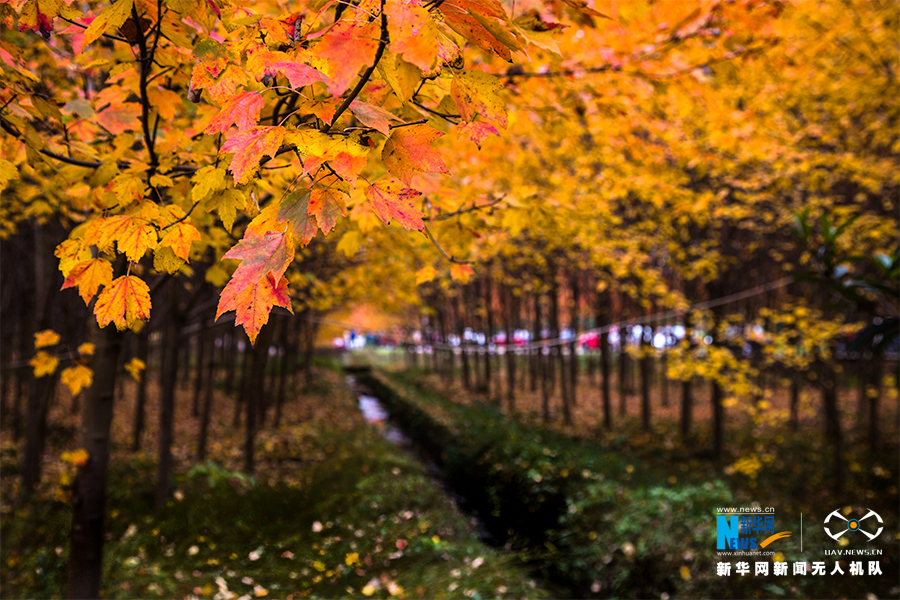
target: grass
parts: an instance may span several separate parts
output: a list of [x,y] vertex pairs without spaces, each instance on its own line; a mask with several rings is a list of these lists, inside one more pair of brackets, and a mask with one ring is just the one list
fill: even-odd
[[[485,519],[517,539],[532,556],[534,567],[548,579],[569,582],[574,594],[608,597],[799,597],[897,597],[899,572],[896,537],[898,526],[895,479],[860,473],[848,497],[833,496],[826,484],[827,466],[823,464],[821,443],[807,432],[795,434],[772,423],[760,423],[728,438],[738,455],[763,437],[778,441],[779,449],[753,476],[710,458],[706,451],[678,444],[673,423],[658,422],[653,434],[638,431],[632,422],[615,432],[586,436],[504,417],[493,405],[475,402],[457,403],[423,383],[420,372],[393,373],[388,386],[400,391],[392,405],[402,422],[405,418],[426,444],[440,445],[438,454],[451,474],[454,470],[486,492]],[[794,531],[793,537],[769,547],[782,555],[747,559],[752,567],[756,560],[802,562],[825,560],[830,574],[835,558],[825,552],[845,547],[826,537],[820,523],[833,508],[856,510],[860,516],[873,507],[885,518],[885,530],[871,545],[855,539],[847,549],[876,549],[883,553],[863,560],[880,560],[882,577],[717,577],[716,562],[738,562],[740,557],[719,558],[715,555],[716,511],[720,506],[775,506],[776,531]],[[806,515],[803,550],[798,539],[800,512]]]
[[[111,463],[104,562],[103,597],[125,598],[218,597],[276,597],[280,598],[387,597],[545,597],[549,594],[536,583],[516,556],[485,546],[471,521],[446,495],[411,453],[386,441],[376,427],[363,423],[352,395],[333,372],[319,375],[320,395],[297,398],[285,410],[301,415],[277,431],[267,431],[259,440],[260,466],[256,480],[244,477],[225,459],[190,467],[185,460],[176,474],[174,493],[163,510],[153,511],[154,460],[145,454],[129,455],[117,450]],[[3,504],[2,559],[2,597],[63,597],[71,508],[45,491],[26,506],[16,509],[8,501]],[[4,471],[3,486],[12,488],[12,479]],[[225,421],[231,410],[221,406]]]

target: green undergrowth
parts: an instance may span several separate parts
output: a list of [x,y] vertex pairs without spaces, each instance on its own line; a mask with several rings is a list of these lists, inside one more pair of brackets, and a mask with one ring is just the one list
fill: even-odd
[[[798,539],[780,540],[768,548],[780,554],[764,557],[716,557],[716,513],[718,507],[751,506],[714,467],[684,452],[650,444],[636,445],[624,435],[599,436],[595,439],[575,439],[560,431],[507,419],[491,404],[456,405],[441,394],[419,385],[414,372],[374,375],[364,380],[385,403],[394,417],[441,466],[494,533],[531,560],[532,567],[545,579],[567,585],[572,596],[599,597],[707,597],[730,598],[769,597],[887,597],[895,596],[898,570],[894,532],[889,526],[871,547],[883,549],[882,578],[784,577],[766,576],[716,576],[716,562],[748,560],[752,569],[756,561],[826,561],[830,573],[835,558],[824,553],[835,546],[807,516],[806,544],[802,553]],[[799,513],[782,513],[777,497],[763,506],[775,506],[777,530],[799,531]]]
[[[305,457],[296,457],[297,470],[290,481],[255,481],[210,462],[177,475],[174,495],[163,510],[153,511],[154,465],[151,461],[117,457],[111,464],[103,581],[103,597],[131,598],[213,597],[217,598],[414,597],[547,597],[547,593],[534,582],[517,557],[486,546],[479,538],[470,519],[455,506],[409,452],[386,441],[375,427],[364,424],[355,412],[354,399],[341,392],[331,401],[347,403],[346,423],[331,425],[324,423],[285,435],[304,435]],[[2,545],[2,597],[63,597],[71,515],[68,505],[48,499],[39,499],[4,517]]]

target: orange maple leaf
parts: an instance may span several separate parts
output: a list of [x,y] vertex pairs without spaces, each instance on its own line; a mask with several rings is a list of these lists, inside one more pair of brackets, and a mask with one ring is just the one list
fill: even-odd
[[389,223],[392,218],[407,229],[422,230],[424,226],[421,212],[412,205],[412,201],[416,199],[421,193],[405,186],[399,181],[388,179],[381,179],[366,190],[366,195],[369,199],[376,215],[385,223]]
[[77,285],[79,293],[86,305],[94,297],[100,287],[108,285],[112,281],[113,269],[108,260],[98,258],[79,262],[70,271],[61,289],[67,289]]
[[403,1],[386,3],[385,9],[388,19],[392,53],[396,55],[402,55],[404,60],[418,67],[425,72],[431,71],[438,53],[438,48],[434,41],[438,34],[437,26],[427,9],[415,0],[408,2]]
[[267,321],[269,312],[274,305],[290,309],[290,304],[283,275],[293,258],[293,249],[289,243],[289,235],[284,232],[271,231],[263,234],[246,237],[226,253],[223,258],[240,259],[241,263],[221,294],[217,309],[216,319],[226,312],[236,310],[236,324],[243,326],[253,344],[260,329]]
[[327,84],[329,80],[325,75],[313,67],[302,63],[287,61],[279,61],[271,64],[266,67],[266,73],[273,74],[280,71],[287,77],[293,89],[298,89],[317,82],[323,82]]
[[522,48],[521,44],[509,31],[506,26],[508,18],[501,3],[496,0],[447,0],[440,5],[439,9],[449,27],[470,41],[488,52],[492,52],[507,61],[511,61],[511,50],[518,50]]
[[382,153],[382,158],[388,171],[410,186],[414,172],[450,174],[447,169],[438,151],[430,145],[444,134],[425,124],[395,128],[385,144]]
[[178,222],[168,228],[159,243],[161,247],[168,246],[172,248],[176,256],[188,262],[192,242],[201,240],[201,236],[197,228],[190,224],[182,222]]
[[336,97],[344,93],[361,68],[372,65],[380,34],[379,28],[373,23],[369,23],[341,20],[323,37],[316,47],[316,54],[329,61],[330,69],[329,92]]
[[353,113],[363,124],[376,130],[382,133],[386,136],[390,136],[390,121],[397,121],[401,119],[386,110],[374,105],[363,102],[355,99],[350,105],[350,109]]
[[479,71],[473,70],[456,74],[453,78],[451,85],[451,95],[463,119],[472,122],[478,113],[487,121],[505,129],[508,122],[506,105],[499,92],[504,88],[495,76]]
[[220,298],[219,307],[219,312],[236,311],[235,324],[243,326],[252,344],[254,344],[260,330],[267,323],[271,309],[275,306],[279,306],[293,313],[287,288],[287,279],[281,276],[277,281],[271,272],[261,280],[244,287],[232,286],[233,280],[224,289]]
[[317,188],[310,191],[310,196],[308,210],[310,214],[315,215],[319,228],[326,234],[333,229],[339,216],[346,216],[346,208],[343,191],[332,188],[327,188],[323,189]]
[[134,102],[125,102],[123,103],[113,104],[96,114],[96,122],[113,135],[117,135],[130,130],[134,130],[140,127],[141,104]]
[[94,311],[98,324],[101,328],[105,327],[110,323],[114,323],[119,330],[133,327],[137,320],[145,321],[150,318],[151,301],[147,284],[137,276],[127,275],[116,279],[101,292],[95,305]]
[[94,220],[85,236],[85,244],[96,244],[100,249],[115,241],[117,244],[119,252],[125,253],[129,261],[137,262],[148,249],[156,248],[158,241],[156,230],[142,218],[125,215],[118,215]]
[[210,134],[224,132],[233,124],[237,125],[239,132],[253,127],[258,123],[261,110],[265,103],[261,95],[255,92],[247,92],[234,97],[226,102],[219,113],[206,128],[206,132]]
[[280,147],[285,134],[285,128],[278,126],[273,127],[256,127],[237,133],[226,141],[221,148],[222,153],[233,152],[234,156],[231,162],[230,167],[236,183],[240,184],[246,183],[264,155],[274,157]]

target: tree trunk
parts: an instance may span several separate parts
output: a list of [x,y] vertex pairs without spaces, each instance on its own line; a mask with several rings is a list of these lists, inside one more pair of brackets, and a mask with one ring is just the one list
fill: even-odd
[[[682,380],[681,387],[681,394],[682,398],[681,407],[681,431],[682,439],[686,440],[690,434],[692,423],[693,404],[692,391],[692,378],[689,374],[687,378]],[[684,326],[685,328],[685,335],[689,345],[689,350],[692,343],[692,333],[691,328],[690,315],[686,313]]]
[[513,326],[513,305],[518,303],[513,296],[512,289],[508,286],[503,287],[503,297],[506,301],[505,312],[505,333],[506,337],[505,352],[507,379],[507,402],[508,410],[510,415],[514,414],[515,410],[515,346]]
[[621,325],[618,329],[619,335],[618,373],[619,413],[623,418],[627,412],[627,395],[626,373],[628,368],[626,347],[627,345],[627,327]]
[[257,431],[257,415],[259,411],[260,404],[264,402],[266,392],[264,384],[266,364],[268,357],[268,350],[271,333],[271,327],[263,327],[256,341],[256,345],[250,353],[252,366],[248,386],[252,387],[252,392],[249,388],[246,398],[246,424],[244,448],[244,465],[243,470],[247,475],[252,475],[255,469],[255,438]]
[[822,390],[823,410],[825,418],[825,441],[831,444],[832,452],[832,468],[834,475],[833,485],[835,494],[841,493],[843,488],[843,443],[839,411],[837,401],[837,383],[833,367],[824,363],[820,363],[819,367]]
[[212,406],[214,398],[214,388],[216,368],[215,345],[215,334],[214,321],[210,325],[210,346],[206,366],[206,373],[205,390],[202,405],[201,417],[196,458],[198,463],[205,460],[209,426]]
[[236,396],[232,422],[232,426],[236,428],[240,427],[242,410],[247,401],[248,382],[250,377],[250,372],[252,347],[246,344],[244,352],[241,353],[241,373]]
[[536,291],[533,295],[533,329],[532,338],[530,341],[530,348],[528,353],[530,370],[530,389],[532,393],[537,392],[537,385],[539,377],[539,348],[535,348],[534,345],[540,338],[541,334],[540,321],[540,296]]
[[169,303],[162,352],[162,365],[160,375],[160,422],[158,452],[158,468],[155,498],[155,507],[158,511],[164,507],[169,495],[169,491],[172,461],[172,453],[175,395],[177,380],[181,322],[179,311],[179,282],[173,277],[168,280],[169,292]]
[[578,372],[577,343],[577,334],[579,327],[580,292],[577,275],[573,275],[571,279],[571,285],[573,300],[572,311],[570,320],[572,333],[572,340],[570,344],[570,367],[569,374],[570,378],[569,389],[569,403],[571,408],[577,405],[576,393]]
[[869,411],[868,420],[868,439],[871,456],[876,458],[879,445],[879,402],[881,393],[882,377],[883,356],[881,352],[875,352],[870,367],[870,375],[871,385],[874,387],[873,392],[868,398],[868,407]]
[[93,374],[93,384],[87,391],[81,417],[80,446],[88,452],[89,458],[86,464],[78,469],[73,488],[73,508],[68,571],[67,598],[88,599],[99,598],[103,563],[102,559],[110,435],[118,360],[123,336],[111,325],[100,331],[92,316],[90,318],[96,347],[92,362]]
[[650,431],[651,411],[650,390],[651,380],[650,382],[651,372],[649,350],[645,335],[647,326],[643,325],[641,332],[640,347],[642,352],[639,365],[640,369],[642,405],[641,409],[642,417],[642,426],[644,430]]
[[[201,329],[197,334],[196,370],[192,402],[192,409],[191,413],[194,418],[200,416],[200,398],[202,393],[205,371],[205,355],[207,351],[211,354],[214,352],[214,348],[207,348],[212,341],[211,330]],[[185,374],[189,374],[188,370]]]
[[149,326],[145,325],[139,333],[135,334],[136,338],[136,358],[144,362],[145,368],[140,375],[140,379],[137,383],[137,390],[132,435],[131,451],[135,452],[139,450],[141,445],[141,437],[145,426],[147,383],[147,379],[149,372]]
[[791,378],[790,397],[790,413],[789,420],[790,428],[795,431],[797,430],[799,422],[798,408],[800,389],[800,374],[794,373]]

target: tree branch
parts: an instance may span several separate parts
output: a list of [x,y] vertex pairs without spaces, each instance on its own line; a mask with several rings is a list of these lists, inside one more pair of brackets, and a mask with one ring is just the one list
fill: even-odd
[[384,0],[381,0],[381,30],[379,44],[375,55],[373,64],[364,72],[357,84],[336,110],[331,123],[326,125],[321,129],[322,133],[327,133],[356,98],[368,82],[370,78],[381,59],[387,44],[389,36],[387,24],[387,18],[384,9]]

